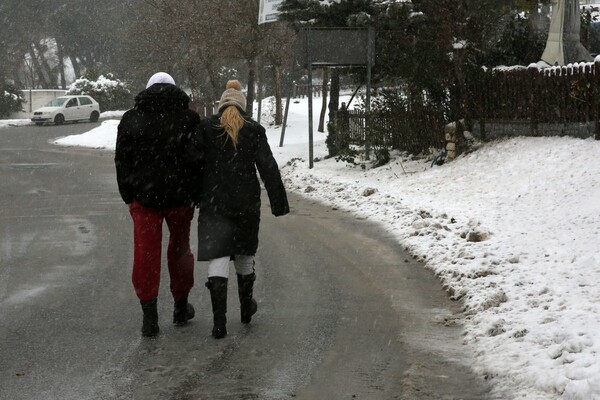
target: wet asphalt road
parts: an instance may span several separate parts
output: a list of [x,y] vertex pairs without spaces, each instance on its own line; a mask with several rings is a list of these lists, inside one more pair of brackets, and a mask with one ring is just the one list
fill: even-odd
[[[211,338],[210,298],[204,286],[206,265],[196,264],[196,283],[189,300],[196,306],[197,316],[186,327],[175,327],[170,323],[172,306],[164,267],[159,304],[161,335],[153,340],[140,338],[141,311],[130,282],[132,243],[130,217],[117,192],[112,152],[49,145],[49,139],[88,131],[99,124],[88,124],[0,129],[0,400],[167,399],[488,399],[489,386],[469,371],[470,355],[461,344],[461,328],[451,323],[461,304],[451,303],[432,274],[408,257],[395,242],[377,226],[290,194],[291,215],[274,219],[264,203],[255,292],[260,307],[250,326],[241,326],[233,267],[229,289],[228,336],[221,341]],[[197,247],[195,231],[192,236],[192,248]]]

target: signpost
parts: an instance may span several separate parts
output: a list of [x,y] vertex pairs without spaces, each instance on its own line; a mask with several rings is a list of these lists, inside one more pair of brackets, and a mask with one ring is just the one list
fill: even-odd
[[[374,30],[370,28],[306,28],[303,35],[299,35],[296,52],[296,58],[293,62],[292,69],[291,84],[292,86],[296,62],[308,70],[308,78],[309,150],[309,168],[313,168],[313,131],[312,82],[312,67],[336,67],[359,66],[366,67],[367,79],[366,111],[368,116],[370,108],[371,68],[374,63]],[[289,89],[279,146],[283,146],[291,93]],[[368,160],[369,154],[369,146],[367,135],[365,141],[365,153]]]
[[[309,28],[304,29],[304,35],[300,35],[300,40],[297,44],[296,57],[292,62],[290,87],[288,93],[279,146],[282,147],[284,139],[294,76],[297,64],[303,65],[308,71],[308,84],[309,168],[313,168],[313,117],[312,90],[312,66],[322,67],[365,66],[367,70],[367,88],[366,103],[367,119],[370,108],[371,69],[374,62],[374,32],[372,28]],[[260,0],[258,22],[260,24],[278,21],[278,8],[284,0]],[[369,159],[369,148],[368,135],[365,135],[365,150],[366,158]],[[327,3],[338,2],[341,0],[320,0]],[[259,122],[261,110],[260,105],[261,98],[259,93]]]

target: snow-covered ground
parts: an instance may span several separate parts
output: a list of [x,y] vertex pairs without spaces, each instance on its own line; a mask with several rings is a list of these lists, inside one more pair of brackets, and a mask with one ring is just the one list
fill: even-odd
[[[477,355],[473,367],[478,374],[493,383],[495,397],[503,399],[600,399],[600,265],[600,141],[565,138],[516,138],[484,144],[480,149],[441,166],[432,166],[428,158],[413,158],[394,154],[387,165],[377,168],[363,168],[324,158],[327,152],[324,142],[326,134],[315,132],[314,169],[308,169],[307,99],[303,99],[291,104],[284,146],[279,148],[280,127],[268,127],[268,136],[288,189],[347,212],[379,222],[396,235],[398,242],[435,272],[452,298],[464,300],[464,342]],[[105,120],[101,126],[82,135],[60,138],[54,142],[61,145],[114,149],[118,120]],[[265,100],[263,124],[267,125],[270,100]]]

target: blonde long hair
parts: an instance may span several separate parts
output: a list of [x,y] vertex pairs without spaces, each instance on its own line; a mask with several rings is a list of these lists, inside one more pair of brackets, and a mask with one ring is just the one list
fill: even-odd
[[243,126],[246,121],[242,115],[236,107],[232,105],[226,108],[223,112],[220,118],[220,128],[224,129],[230,139],[231,139],[234,146],[237,150],[238,140],[238,136],[239,132]]

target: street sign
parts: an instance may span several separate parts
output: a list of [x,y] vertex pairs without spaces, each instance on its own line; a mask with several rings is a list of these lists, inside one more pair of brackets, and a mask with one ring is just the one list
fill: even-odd
[[[367,114],[370,110],[371,69],[374,64],[374,28],[308,28],[303,29],[303,35],[299,36],[296,45],[296,60],[292,62],[291,74],[293,80],[296,61],[308,71],[308,123],[309,145],[309,168],[313,169],[313,129],[312,80],[312,67],[366,66],[366,82],[367,90],[365,103]],[[291,93],[288,94],[279,147],[283,146]],[[365,139],[365,147],[366,159],[369,159],[369,142]]]
[[[311,28],[304,31],[310,35],[308,39],[299,35],[299,39],[296,44],[296,56],[299,60],[301,64],[306,62],[306,54],[310,51],[312,64],[314,67],[327,66],[366,66],[369,61],[369,53],[371,37],[368,29],[362,28]],[[371,59],[371,64],[375,61]]]
[[258,23],[260,24],[277,21],[279,12],[278,9],[279,5],[284,1],[282,0],[260,0],[259,9],[259,16]]

